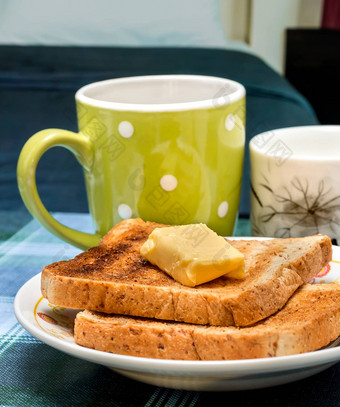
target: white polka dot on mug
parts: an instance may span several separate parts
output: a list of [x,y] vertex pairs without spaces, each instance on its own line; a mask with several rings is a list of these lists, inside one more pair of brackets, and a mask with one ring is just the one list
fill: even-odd
[[120,135],[125,138],[131,138],[134,132],[134,128],[132,124],[128,121],[123,121],[119,123],[118,130]]
[[230,114],[226,117],[225,122],[225,126],[226,130],[230,131],[233,130],[234,126],[235,126],[235,122],[236,120],[234,115],[232,114]]
[[131,218],[132,214],[132,210],[130,206],[126,204],[120,204],[118,207],[118,212],[119,216],[123,219],[126,219]]
[[219,217],[222,218],[226,216],[228,212],[229,206],[228,202],[226,201],[222,201],[224,202],[221,202],[218,208],[217,212]]
[[172,191],[176,189],[178,184],[177,178],[174,176],[170,174],[166,174],[168,175],[165,175],[161,178],[160,183],[161,187],[166,191]]

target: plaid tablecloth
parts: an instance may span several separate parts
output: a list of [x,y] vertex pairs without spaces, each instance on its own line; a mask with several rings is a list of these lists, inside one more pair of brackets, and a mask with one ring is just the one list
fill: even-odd
[[[191,392],[154,387],[124,377],[104,367],[69,356],[46,345],[33,337],[21,327],[14,316],[13,303],[16,292],[29,279],[41,271],[43,266],[54,261],[73,257],[80,251],[58,239],[40,226],[36,221],[32,220],[7,240],[0,243],[0,406],[124,406],[171,407],[175,406],[186,407],[216,405],[257,406],[265,407],[273,406],[340,407],[340,363],[313,377],[294,383],[273,388],[249,391],[225,393]],[[91,224],[89,216],[84,214],[75,214],[57,213],[55,218],[69,226],[91,232]],[[239,220],[236,235],[249,235],[249,221]],[[6,216],[2,213],[0,224],[5,225],[10,216]]]

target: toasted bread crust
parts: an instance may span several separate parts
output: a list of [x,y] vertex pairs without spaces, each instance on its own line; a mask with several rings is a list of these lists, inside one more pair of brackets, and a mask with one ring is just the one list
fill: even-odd
[[154,228],[167,226],[135,219],[121,222],[104,237],[99,245],[79,255],[73,260],[58,262],[45,267],[42,273],[42,293],[51,303],[72,308],[82,308],[96,311],[186,322],[196,324],[223,326],[235,325],[242,326],[252,324],[274,313],[282,307],[299,286],[313,277],[331,260],[332,246],[329,238],[321,235],[296,239],[276,239],[265,241],[231,241],[230,243],[244,254],[248,277],[242,281],[223,277],[196,287],[186,287],[177,282],[165,273],[142,258],[139,252],[141,246]]
[[220,327],[193,325],[183,323],[158,321],[124,316],[103,314],[87,311],[78,313],[75,322],[75,340],[77,344],[99,350],[127,355],[167,359],[198,360],[224,360],[258,358],[289,355],[317,350],[335,340],[340,334],[340,285],[332,284],[311,285],[306,284],[296,292],[281,311],[251,327],[238,328],[234,327]]

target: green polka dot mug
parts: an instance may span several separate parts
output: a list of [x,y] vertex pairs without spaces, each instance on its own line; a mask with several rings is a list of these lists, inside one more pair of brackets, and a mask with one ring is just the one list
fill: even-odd
[[[184,75],[161,75],[113,79],[87,85],[76,92],[76,99],[79,133],[58,129],[49,129],[38,132],[27,141],[20,155],[18,165],[18,184],[22,198],[32,215],[53,233],[68,242],[83,249],[96,245],[104,234],[122,219],[133,217],[169,224],[205,223],[219,234],[227,236],[232,234],[238,210],[241,183],[245,137],[245,90],[241,84],[227,79],[206,76]],[[36,167],[40,158],[45,151],[54,146],[62,146],[73,152],[83,169],[90,212],[94,221],[95,234],[89,234],[68,228],[55,220],[42,204],[37,191],[35,180]]]

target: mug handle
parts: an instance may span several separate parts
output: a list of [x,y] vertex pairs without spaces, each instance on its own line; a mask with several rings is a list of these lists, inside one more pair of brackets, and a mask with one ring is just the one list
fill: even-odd
[[85,171],[90,171],[93,161],[93,147],[89,138],[82,134],[60,129],[47,129],[34,134],[25,144],[20,154],[17,167],[17,177],[19,190],[22,198],[27,208],[36,219],[48,230],[62,239],[82,249],[86,249],[97,245],[102,237],[98,234],[85,233],[68,227],[62,224],[52,217],[43,204],[39,196],[36,185],[36,167],[42,155],[49,149],[56,146],[61,146],[71,151],[75,156]]

